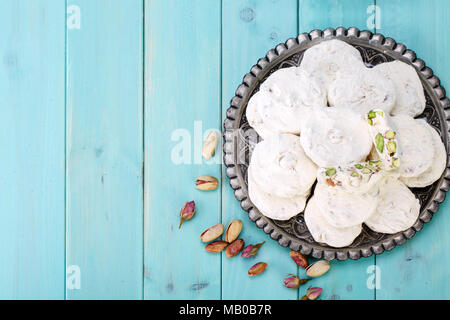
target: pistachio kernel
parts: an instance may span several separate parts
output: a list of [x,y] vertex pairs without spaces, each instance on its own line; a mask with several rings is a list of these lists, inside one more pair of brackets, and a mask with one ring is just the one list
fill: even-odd
[[306,274],[310,277],[318,277],[326,273],[330,269],[330,265],[328,261],[326,260],[320,260],[310,265],[306,268]]
[[332,176],[336,174],[336,169],[334,168],[328,168],[326,171],[326,176]]
[[394,141],[388,141],[386,147],[391,153],[395,153],[396,151],[396,142]]
[[357,164],[354,166],[358,169],[362,169],[363,167],[363,165],[361,164]]
[[384,146],[384,137],[379,133],[378,133],[375,138],[376,146],[377,150],[381,153],[383,152]]
[[267,267],[267,263],[261,262],[259,262],[254,265],[248,270],[248,275],[250,276],[254,276],[259,274],[265,271],[266,267]]
[[394,158],[392,165],[395,169],[396,168],[399,166],[399,159],[398,158]]
[[372,119],[367,119],[367,123],[370,125],[373,125],[373,123]]
[[389,130],[385,133],[385,137],[388,139],[392,139],[394,138],[396,134],[395,131],[391,130]]
[[375,111],[371,110],[370,112],[369,110],[368,117],[370,119],[372,119],[376,117],[376,115]]
[[229,244],[230,243],[237,239],[242,230],[242,221],[237,219],[238,220],[232,220],[229,224],[225,232],[225,242],[226,240]]

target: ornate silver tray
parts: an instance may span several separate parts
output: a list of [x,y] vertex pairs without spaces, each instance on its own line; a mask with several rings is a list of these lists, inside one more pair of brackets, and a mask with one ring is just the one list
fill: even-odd
[[447,161],[447,167],[440,179],[429,187],[411,189],[421,201],[421,212],[414,226],[405,231],[394,234],[377,233],[364,226],[363,231],[349,247],[336,248],[314,241],[307,228],[302,213],[287,221],[276,221],[263,216],[248,198],[247,183],[247,169],[253,148],[260,138],[246,120],[245,111],[249,98],[258,90],[261,83],[273,72],[280,68],[299,66],[305,50],[325,40],[335,38],[342,40],[352,45],[360,51],[364,61],[369,67],[380,63],[397,60],[413,65],[417,70],[425,91],[426,99],[426,107],[420,118],[425,118],[428,123],[437,129],[449,154],[449,140],[448,131],[450,115],[450,103],[439,80],[421,59],[417,58],[415,53],[391,38],[386,38],[382,35],[353,28],[342,28],[319,30],[301,34],[296,38],[292,38],[268,51],[265,57],[260,59],[244,77],[230,103],[224,123],[224,161],[230,184],[243,209],[248,212],[249,218],[281,245],[317,258],[345,260],[348,258],[357,259],[392,250],[395,246],[400,245],[420,231],[425,223],[431,220],[433,215],[438,209],[440,203],[444,200],[450,185],[450,176],[449,161]]

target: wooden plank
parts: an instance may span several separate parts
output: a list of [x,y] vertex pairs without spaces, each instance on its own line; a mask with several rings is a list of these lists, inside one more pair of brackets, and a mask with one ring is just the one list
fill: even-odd
[[[450,262],[450,253],[448,249],[448,244],[450,240],[450,206],[448,198],[441,206],[431,222],[426,224],[422,230],[412,239],[390,252],[377,257],[377,264],[380,269],[380,281],[381,287],[376,294],[377,299],[450,299],[450,274],[447,269]],[[450,65],[448,54],[450,47],[449,37],[445,35],[445,31],[449,29],[450,2],[446,0],[428,1],[423,0],[403,1],[394,1],[376,0],[380,7],[381,23],[380,33],[393,38],[415,51],[418,57],[424,60],[440,79],[443,86],[449,89],[450,85],[450,76],[448,72]]]
[[[329,27],[336,28],[340,26],[349,27],[353,26],[362,29],[369,29],[371,25],[367,26],[367,21],[372,14],[372,10],[367,10],[369,6],[374,4],[373,0],[308,0],[300,0],[299,5],[299,32],[308,32],[314,29],[324,29]],[[310,285],[322,287],[324,291],[321,297],[323,299],[374,299],[374,290],[370,288],[371,282],[369,278],[372,274],[371,268],[375,263],[375,257],[370,257],[354,261],[349,260],[344,262],[332,261],[330,271],[322,277],[308,283]],[[303,296],[305,290],[301,290],[299,296]]]
[[374,0],[299,0],[299,26],[300,32],[309,32],[314,29],[325,29],[330,27],[335,28],[342,26],[347,28],[352,27],[356,27],[362,30],[372,30],[371,25],[373,21],[372,17],[373,11]]
[[[220,149],[211,164],[204,163],[201,156],[203,133],[209,129],[220,130],[220,1],[202,0],[191,0],[169,1],[145,1],[146,32],[145,37],[145,86],[146,90],[145,109],[145,276],[144,286],[145,299],[220,299],[220,255],[205,252],[199,237],[203,229],[220,222],[220,190],[204,192],[195,189],[195,177],[206,174],[220,178],[220,160],[222,156]],[[196,201],[197,212],[193,220],[185,222],[179,230],[179,212],[184,203],[192,200]]]
[[0,135],[0,145],[2,149],[0,187],[0,299],[63,299],[65,270],[64,261],[64,85],[65,51],[64,43],[65,9],[65,2],[56,2],[49,0],[39,1],[1,1],[0,6],[0,25],[2,32],[2,40],[0,44],[0,55],[2,59],[0,66],[0,94],[2,101],[0,124],[2,131]]
[[142,299],[143,277],[143,179],[142,175],[143,151],[142,127],[143,117],[143,6],[140,0],[74,0],[69,3],[78,7],[81,14],[80,28],[69,29],[67,33],[67,242],[67,266],[78,265],[81,272],[81,289],[67,287],[67,299]]
[[[224,119],[227,109],[237,87],[241,82],[243,77],[257,61],[261,57],[270,49],[280,42],[296,36],[297,30],[297,1],[247,0],[243,1],[223,1],[223,80],[222,87],[223,91],[222,110]],[[224,178],[222,182],[222,218],[224,225],[234,219],[241,219],[244,225],[242,237],[248,244],[266,241],[257,257],[244,259],[239,257],[230,259],[223,255],[222,264],[222,299],[297,299],[297,291],[283,287],[282,279],[289,273],[297,273],[297,267],[291,260],[289,256],[289,250],[280,246],[253,223],[248,218],[246,213],[241,208],[229,184],[228,179]],[[264,274],[251,279],[247,274],[248,269],[258,261],[264,261],[268,263],[268,267]],[[222,176],[226,177],[224,171]]]

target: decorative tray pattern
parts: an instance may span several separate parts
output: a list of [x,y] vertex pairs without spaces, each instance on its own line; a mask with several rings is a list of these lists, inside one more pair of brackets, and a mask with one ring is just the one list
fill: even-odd
[[287,221],[278,221],[270,219],[261,214],[248,198],[247,183],[247,170],[253,147],[261,139],[248,123],[245,114],[246,107],[250,97],[259,90],[260,84],[272,73],[281,68],[299,66],[305,50],[322,41],[335,38],[345,41],[359,50],[367,66],[373,66],[387,61],[399,60],[415,66],[425,90],[426,107],[420,118],[425,118],[428,123],[438,130],[449,154],[449,141],[448,130],[450,115],[450,103],[439,80],[421,59],[417,58],[415,53],[391,38],[386,38],[380,34],[374,34],[369,31],[361,31],[356,28],[331,28],[324,30],[314,30],[309,33],[300,34],[297,38],[292,38],[268,51],[265,57],[260,59],[244,77],[230,103],[224,123],[224,161],[228,178],[237,198],[241,203],[242,208],[248,212],[249,218],[281,245],[317,258],[344,260],[348,258],[355,259],[381,253],[403,243],[421,230],[424,224],[432,219],[450,186],[450,174],[449,161],[441,178],[432,185],[425,188],[411,189],[421,201],[421,212],[415,224],[407,230],[396,234],[384,234],[375,232],[364,226],[363,231],[349,247],[336,248],[314,241],[307,228],[302,213]]

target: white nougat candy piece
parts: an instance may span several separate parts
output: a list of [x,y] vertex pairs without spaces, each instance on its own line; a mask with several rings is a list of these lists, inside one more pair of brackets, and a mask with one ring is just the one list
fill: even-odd
[[361,232],[363,225],[359,224],[353,226],[341,228],[337,228],[332,225],[323,217],[320,206],[320,202],[318,202],[315,196],[314,196],[309,199],[304,215],[305,222],[307,227],[315,241],[321,243],[325,243],[333,247],[344,247],[350,245]]
[[433,159],[428,169],[419,175],[415,177],[401,177],[400,180],[404,182],[408,187],[424,187],[428,186],[432,184],[440,178],[447,165],[447,154],[446,149],[444,145],[438,132],[427,123],[426,125],[431,134],[433,141],[434,152],[433,155]]
[[338,72],[347,72],[352,73],[364,67],[364,64],[360,52],[354,47],[341,40],[331,39],[333,40],[326,40],[306,50],[303,56],[300,68],[315,76],[320,82],[323,88],[327,89],[330,84],[335,80]]
[[248,186],[249,198],[262,214],[269,218],[277,220],[288,220],[303,211],[305,207],[307,198],[308,195],[285,198],[274,196],[264,191],[255,181],[250,170],[248,172]]
[[305,116],[302,122],[302,132],[300,139],[303,148],[308,156],[320,167],[330,167],[343,166],[365,160],[371,149],[372,145],[372,140],[369,133],[366,122],[362,116],[349,109],[343,107],[341,108],[335,108],[317,109]]
[[429,168],[433,161],[434,153],[434,143],[432,135],[427,126],[426,122],[422,119],[415,119],[409,116],[401,115],[391,117],[391,118],[397,130],[397,134],[396,137],[401,148],[399,152],[400,164],[396,171],[399,175],[401,177],[407,178],[419,176]]
[[396,95],[394,85],[391,80],[384,77],[374,69],[363,67],[357,72],[350,73],[348,72],[342,72],[338,73],[335,81],[330,84],[328,91],[328,101],[330,105],[335,107],[346,106],[363,115],[374,108],[381,109],[389,113],[394,106],[396,99]]
[[362,194],[368,192],[384,177],[386,173],[383,169],[383,166],[381,160],[370,160],[368,161],[362,162],[343,167],[329,168],[319,168],[317,178],[319,184],[324,184],[336,190],[349,193]]
[[365,222],[368,227],[374,231],[382,233],[394,234],[407,229],[414,225],[420,213],[420,202],[410,190],[400,181],[394,177],[386,177],[380,184],[380,192],[378,204],[374,214],[369,217]]
[[362,194],[344,192],[323,184],[318,183],[314,191],[314,196],[316,197],[321,209],[323,217],[333,226],[339,228],[348,227],[360,224],[367,220],[375,210],[377,206],[379,189],[376,184],[370,191]]
[[397,168],[400,164],[399,153],[399,145],[396,137],[397,133],[388,115],[382,109],[373,109],[366,114],[366,121],[368,122],[369,130],[373,140],[375,148],[386,170]]
[[308,158],[300,144],[300,139],[298,136],[289,134],[273,135],[265,140],[258,143],[253,151],[248,171],[251,171],[255,181],[262,190],[274,196],[281,197],[291,197],[301,195],[309,194],[310,189],[317,177],[317,166]]
[[389,79],[394,83],[396,94],[396,101],[395,105],[391,111],[391,115],[400,115],[398,114],[408,115],[414,117],[421,114],[425,110],[426,101],[422,84],[418,75],[414,67],[403,62],[399,61],[393,61],[391,62],[383,63],[374,67],[375,70],[382,74],[388,79]]
[[251,97],[247,107],[246,115],[250,125],[264,138],[266,138],[273,133],[278,134],[283,133],[300,134],[300,123],[299,119],[313,107],[317,106],[322,107],[326,107],[326,92],[319,84],[312,75],[296,67],[290,67],[277,70],[266,79],[260,86],[260,90]]

